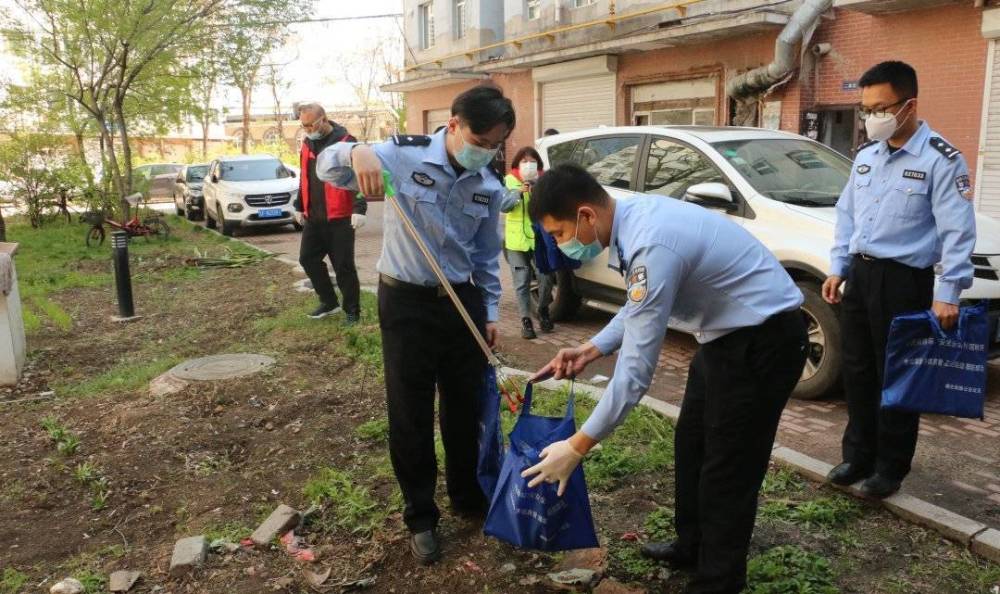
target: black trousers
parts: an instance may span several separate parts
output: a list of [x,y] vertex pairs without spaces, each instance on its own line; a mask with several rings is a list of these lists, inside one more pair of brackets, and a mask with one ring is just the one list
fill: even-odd
[[755,520],[759,490],[765,475],[782,411],[803,370],[808,344],[805,321],[801,312],[797,310],[775,315],[759,326],[744,328],[701,346],[690,364],[688,380],[675,435],[676,469],[675,523],[680,551],[698,560],[697,575],[688,587],[688,592],[739,593],[745,585],[747,556]]
[[[444,447],[447,491],[453,507],[462,512],[485,511],[487,502],[477,480],[479,421],[479,395],[487,363],[485,357],[448,297],[438,295],[436,290],[410,285],[389,285],[383,280],[379,284],[378,301],[382,337],[389,424],[389,444],[391,461],[405,501],[404,522],[413,533],[436,528],[440,514],[434,500],[438,471],[434,440],[435,389],[440,396],[439,415],[441,435]],[[482,332],[485,324],[486,311],[481,290],[468,283],[454,286],[459,297]]]
[[899,314],[928,309],[933,301],[934,274],[932,268],[916,269],[891,260],[867,260],[857,256],[852,261],[841,306],[841,321],[844,356],[843,379],[849,417],[842,444],[844,460],[896,480],[901,480],[909,473],[918,437],[919,414],[880,408],[887,339],[891,320]]
[[339,287],[343,297],[343,309],[349,314],[358,314],[360,310],[360,287],[354,257],[355,232],[349,217],[327,221],[316,221],[306,219],[301,239],[299,261],[311,282],[321,302],[330,306],[339,306],[339,301],[329,276],[329,271],[323,258],[329,257]]

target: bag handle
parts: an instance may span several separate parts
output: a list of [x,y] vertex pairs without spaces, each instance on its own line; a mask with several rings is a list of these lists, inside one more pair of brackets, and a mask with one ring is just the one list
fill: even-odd
[[[928,321],[933,331],[939,339],[944,339],[948,338],[948,335],[941,326],[939,321],[933,310],[929,309],[923,312],[925,317]],[[959,315],[960,319],[963,316]]]
[[981,315],[986,312],[984,302],[980,302],[975,305],[959,308],[958,320],[955,329],[951,332],[943,330],[937,317],[934,313],[932,309],[926,310],[924,314],[928,320],[933,330],[939,338],[945,339],[953,336],[959,340],[966,340],[966,333],[969,319]]
[[[530,381],[525,384],[523,392],[523,400],[521,414],[531,414],[533,385]],[[565,417],[574,417],[575,413],[575,378],[571,378],[570,386]]]

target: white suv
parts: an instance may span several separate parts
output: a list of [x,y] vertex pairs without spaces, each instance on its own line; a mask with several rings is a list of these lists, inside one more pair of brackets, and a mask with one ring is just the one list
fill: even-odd
[[[748,229],[776,255],[805,294],[804,310],[809,317],[811,350],[803,376],[793,396],[808,400],[826,395],[838,385],[842,356],[838,310],[822,301],[819,288],[829,269],[835,219],[835,204],[851,173],[851,161],[828,147],[798,135],[752,128],[681,126],[637,126],[600,128],[542,138],[536,144],[548,167],[569,161],[586,168],[618,199],[626,199],[638,192],[682,199],[721,212]],[[622,275],[608,267],[606,253],[576,271],[559,273],[553,316],[567,318],[582,304],[614,313],[626,301]],[[991,356],[1000,356],[1000,279],[1000,222],[977,214],[978,241],[972,260],[975,267],[974,285],[962,294],[963,300],[988,300],[992,327]]]
[[299,186],[295,173],[275,157],[268,155],[252,155],[221,157],[210,164],[203,188],[206,227],[213,229],[220,226],[222,234],[230,237],[238,227],[248,227],[293,225],[297,230],[301,228],[295,219],[292,205],[297,197]]

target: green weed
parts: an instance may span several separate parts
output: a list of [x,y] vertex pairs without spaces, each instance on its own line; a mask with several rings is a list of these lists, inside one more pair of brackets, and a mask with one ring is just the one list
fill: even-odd
[[828,560],[795,546],[786,545],[773,548],[751,559],[748,564],[748,577],[747,594],[837,594],[840,590],[835,586],[833,573]]
[[105,508],[111,491],[107,479],[103,477],[92,482],[91,486],[90,505],[93,511],[100,511]]
[[57,449],[59,453],[65,456],[71,456],[76,452],[80,444],[79,438],[74,435],[67,435],[57,443]]
[[61,306],[44,296],[40,295],[33,298],[32,302],[34,306],[41,310],[52,322],[56,327],[64,331],[69,331],[72,327],[72,318]]
[[368,421],[361,424],[355,429],[355,433],[358,437],[367,441],[384,442],[388,442],[389,430],[388,420],[384,418]]
[[227,522],[219,524],[211,524],[203,529],[203,533],[209,543],[220,539],[234,543],[238,543],[243,539],[248,537],[253,531],[253,529],[240,522]]
[[368,535],[383,524],[389,512],[382,503],[374,499],[367,488],[359,485],[355,479],[349,474],[333,468],[323,468],[317,476],[309,480],[303,490],[304,495],[315,505],[326,504],[330,506],[324,513],[323,523],[327,529],[341,529],[355,534]]
[[117,393],[133,391],[145,386],[151,380],[180,362],[181,357],[177,355],[168,355],[150,360],[146,358],[136,361],[125,361],[96,376],[77,383],[63,385],[57,391],[72,396],[88,396],[109,393]]
[[79,573],[75,574],[75,578],[80,581],[84,588],[84,594],[96,594],[103,593],[106,589],[106,579],[102,573],[90,570],[86,570]]
[[25,332],[30,335],[42,328],[42,322],[38,315],[32,309],[26,301],[22,305],[22,315]]
[[800,492],[805,488],[806,484],[804,480],[792,470],[782,467],[777,467],[768,471],[765,477],[761,490],[761,494],[767,496],[783,496]]
[[91,481],[96,480],[99,475],[98,468],[89,462],[84,462],[79,464],[78,464],[74,470],[74,477],[77,482],[85,485],[90,483]]
[[0,577],[0,594],[19,594],[29,579],[27,575],[10,567],[6,567]]
[[642,556],[638,546],[633,544],[616,544],[611,546],[609,553],[609,569],[612,574],[627,581],[641,581],[650,578],[656,573],[660,566],[655,562]]
[[644,524],[644,531],[650,540],[660,542],[672,540],[675,536],[674,527],[674,509],[666,507],[659,507],[647,515]]
[[58,451],[65,456],[71,456],[76,452],[80,444],[79,438],[75,435],[71,433],[52,416],[48,416],[42,419],[41,424],[42,428],[46,431],[49,437],[56,445]]
[[760,508],[759,514],[762,518],[788,521],[809,528],[821,528],[828,529],[840,527],[860,516],[860,509],[856,503],[846,497],[837,495],[829,497],[821,497],[800,502],[785,500],[778,500],[766,501]]

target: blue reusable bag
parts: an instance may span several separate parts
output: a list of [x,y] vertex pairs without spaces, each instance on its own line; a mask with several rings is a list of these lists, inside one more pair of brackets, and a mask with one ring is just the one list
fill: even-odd
[[532,387],[529,383],[525,389],[523,407],[510,436],[510,444],[504,456],[502,470],[493,497],[483,532],[520,548],[551,551],[598,547],[582,465],[574,469],[562,498],[557,495],[558,484],[543,483],[534,488],[528,488],[529,479],[521,478],[521,472],[539,461],[539,453],[551,443],[569,438],[575,433],[574,408],[574,397],[571,389],[566,415],[562,418],[537,416],[531,413]]
[[565,256],[559,248],[553,236],[547,232],[537,223],[532,222],[532,228],[535,236],[534,259],[537,271],[543,274],[550,274],[562,270],[574,270],[582,267],[582,262]]
[[492,499],[501,469],[503,446],[500,422],[500,410],[501,398],[497,383],[495,367],[487,365],[483,383],[480,393],[480,417],[479,452],[477,470],[477,479],[484,494],[488,500]]
[[989,336],[989,322],[984,302],[974,306],[961,308],[957,327],[949,331],[943,331],[934,313],[927,311],[899,316],[892,321],[887,345],[882,407],[920,413],[929,413],[969,418],[983,418],[985,398],[987,347]]

